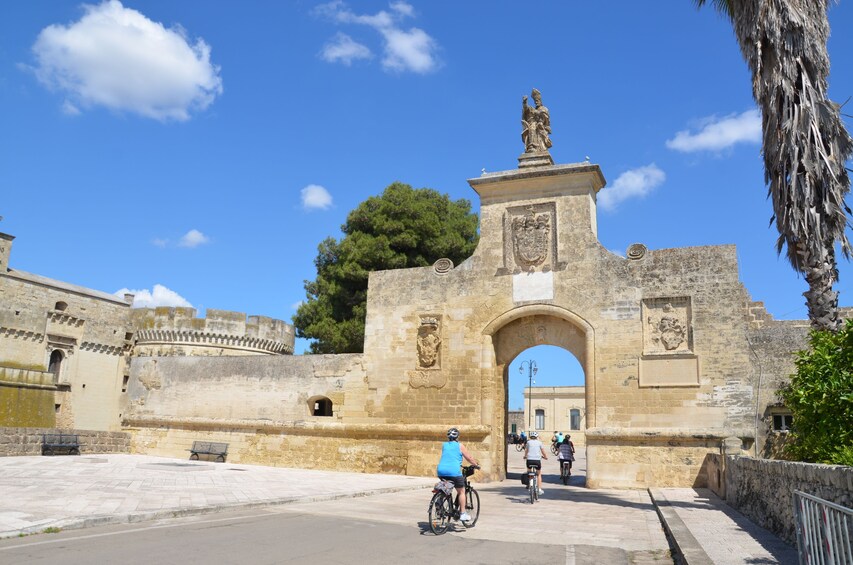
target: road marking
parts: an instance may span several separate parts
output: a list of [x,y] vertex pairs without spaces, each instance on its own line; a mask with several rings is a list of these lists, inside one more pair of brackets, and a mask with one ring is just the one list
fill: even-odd
[[[75,541],[103,537],[128,534],[153,530],[177,527],[189,525],[187,522],[182,524],[166,524],[129,529],[121,531],[77,536],[35,542],[6,547],[0,547],[0,551],[11,550],[42,545]],[[198,525],[222,522],[227,521],[235,521],[246,520],[269,516],[269,512],[245,516],[215,519],[199,521],[191,521],[192,525]],[[185,520],[191,517],[178,517],[171,520]]]
[[575,549],[574,545],[567,545],[566,548],[566,562],[565,560],[566,565],[575,565],[576,563]]

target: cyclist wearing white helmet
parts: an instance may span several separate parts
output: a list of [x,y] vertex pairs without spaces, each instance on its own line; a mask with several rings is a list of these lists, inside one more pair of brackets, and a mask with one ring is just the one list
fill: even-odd
[[[541,462],[543,458],[547,461],[547,456],[542,443],[539,439],[539,434],[535,431],[531,431],[530,438],[527,443],[523,455],[526,460],[527,467],[536,467],[537,473],[538,484],[542,485],[541,474]],[[540,487],[538,491],[540,495],[544,494],[544,490]]]
[[[463,458],[475,466],[480,466],[476,460],[458,440],[460,431],[454,427],[447,431],[448,441],[442,444],[442,454],[437,469],[437,474],[440,479],[452,482],[458,494],[459,508],[464,510],[466,506],[466,498],[464,486],[464,480],[461,470],[461,466]],[[460,521],[465,522],[471,518],[466,510],[460,516]]]

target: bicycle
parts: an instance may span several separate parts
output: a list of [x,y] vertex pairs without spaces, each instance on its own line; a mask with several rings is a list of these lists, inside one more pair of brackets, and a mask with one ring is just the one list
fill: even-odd
[[[458,495],[454,498],[453,494],[455,489],[450,481],[441,481],[434,488],[428,511],[430,528],[434,534],[441,535],[447,531],[451,520],[459,520],[460,515]],[[480,467],[472,465],[462,467],[466,498],[466,510],[472,519],[462,523],[468,528],[473,527],[477,522],[480,510],[479,495],[467,479]]]
[[516,451],[520,452],[524,450],[526,446],[526,440],[522,441],[523,440],[519,440],[515,447],[516,447]]
[[533,504],[539,499],[539,489],[537,472],[537,468],[533,466],[528,466],[528,491],[530,503]]
[[550,449],[553,455],[558,455],[559,453],[559,444],[556,442],[552,442],[551,447]]
[[568,460],[563,460],[561,464],[561,480],[563,481],[564,485],[568,485],[570,479],[571,473],[571,462]]

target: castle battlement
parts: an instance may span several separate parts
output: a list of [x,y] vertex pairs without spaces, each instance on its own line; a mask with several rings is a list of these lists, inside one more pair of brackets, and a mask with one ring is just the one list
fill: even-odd
[[244,313],[222,310],[208,309],[204,318],[196,317],[197,311],[189,307],[159,307],[134,309],[131,314],[135,335],[134,355],[140,356],[157,355],[179,356],[194,355],[293,354],[295,335],[293,326],[282,321],[263,316],[248,316]]

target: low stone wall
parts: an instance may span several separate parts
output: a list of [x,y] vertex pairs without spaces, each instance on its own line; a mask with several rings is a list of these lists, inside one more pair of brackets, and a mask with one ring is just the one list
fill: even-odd
[[130,434],[122,432],[116,432],[47,428],[0,427],[0,456],[20,456],[41,455],[42,434],[56,433],[75,434],[79,435],[80,450],[81,454],[130,453]]
[[849,508],[853,508],[853,467],[814,464],[733,456],[708,455],[713,468],[724,468],[724,485],[713,490],[725,498],[726,502],[759,525],[773,532],[792,544],[796,543],[795,523],[793,513],[793,491],[798,490]]
[[[132,452],[162,457],[189,458],[193,441],[208,441],[229,443],[227,461],[234,463],[354,472],[400,474],[416,476],[434,476],[436,463],[440,457],[441,444],[445,439],[446,427],[440,425],[346,424],[316,420],[295,422],[250,420],[212,420],[197,418],[180,420],[152,419],[125,420],[126,429],[132,436]],[[496,467],[488,456],[488,447],[483,446],[489,431],[485,426],[459,426],[467,447],[483,466],[484,471],[476,477],[478,481],[495,480]]]

